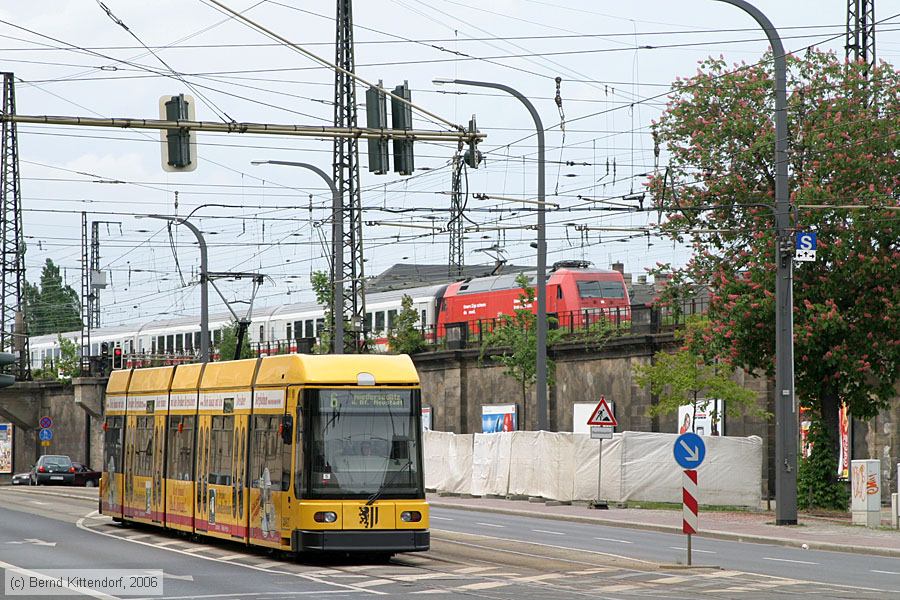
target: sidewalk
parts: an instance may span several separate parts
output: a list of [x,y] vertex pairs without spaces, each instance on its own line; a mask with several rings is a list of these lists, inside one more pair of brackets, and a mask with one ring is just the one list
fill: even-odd
[[[797,547],[807,544],[810,549],[839,551],[895,557],[900,557],[900,531],[889,529],[890,522],[889,513],[883,513],[883,529],[872,529],[850,525],[849,514],[846,520],[815,517],[800,514],[798,526],[776,526],[774,512],[737,512],[703,511],[701,507],[699,536],[714,538],[758,542]],[[592,510],[583,505],[548,505],[542,502],[519,501],[491,498],[444,496],[429,493],[428,500],[432,507],[465,510],[472,510],[591,523],[603,525],[677,533],[681,533],[681,511],[632,508],[610,508],[606,510]]]

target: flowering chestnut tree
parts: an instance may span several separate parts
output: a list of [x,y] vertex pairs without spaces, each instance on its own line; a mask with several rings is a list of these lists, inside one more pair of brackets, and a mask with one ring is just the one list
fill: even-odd
[[[865,75],[865,65],[839,62],[833,54],[812,50],[801,56],[787,56],[791,223],[795,231],[817,231],[818,253],[816,262],[794,263],[794,340],[796,391],[800,402],[818,414],[826,442],[816,450],[830,453],[831,481],[836,478],[838,406],[843,401],[855,417],[869,420],[895,396],[900,365],[900,154],[900,73],[884,62]],[[773,374],[775,329],[774,104],[772,64],[769,56],[759,64],[728,66],[722,58],[703,61],[694,77],[677,80],[663,116],[653,127],[655,139],[669,152],[669,169],[652,176],[647,183],[667,236],[693,244],[694,252],[683,274],[711,289],[710,327],[699,333],[698,346],[717,349],[721,358],[756,373]]]

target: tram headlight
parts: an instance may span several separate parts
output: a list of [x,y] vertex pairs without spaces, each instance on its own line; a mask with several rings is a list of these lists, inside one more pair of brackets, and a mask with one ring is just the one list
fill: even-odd
[[420,522],[422,518],[421,512],[417,511],[403,511],[400,515],[401,521],[406,522]]
[[314,521],[321,523],[333,523],[337,521],[337,515],[335,512],[327,511],[322,511],[314,513]]

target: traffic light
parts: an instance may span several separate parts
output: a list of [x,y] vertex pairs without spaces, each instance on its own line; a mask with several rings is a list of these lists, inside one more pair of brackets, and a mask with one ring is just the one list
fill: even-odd
[[[163,169],[170,172],[191,171],[196,170],[195,145],[192,131],[184,127],[162,130],[163,142]],[[181,121],[194,120],[194,100],[188,96],[181,94],[176,96],[163,96],[160,100],[160,115],[161,119],[172,121]]]
[[[1,369],[7,366],[16,364],[17,358],[14,354],[5,352],[0,352],[0,369]],[[3,388],[11,386],[15,383],[15,376],[10,374],[2,373],[0,376],[0,388]]]
[[[366,113],[367,127],[371,129],[387,129],[386,95],[379,80],[379,87],[370,87],[366,92]],[[390,169],[389,163],[388,140],[383,138],[368,138],[368,159],[369,171],[378,174],[386,174]]]
[[[476,170],[482,158],[480,151],[478,151],[477,146],[478,141],[476,138],[472,138],[468,143],[468,148],[464,155],[464,159],[467,165]],[[471,135],[477,133],[477,128],[475,115],[473,115],[469,122],[468,130]]]
[[[413,141],[409,139],[401,139],[395,138],[393,142],[394,160],[394,171],[401,175],[411,175],[414,169]],[[391,102],[392,130],[412,130],[412,111],[410,105],[392,97]],[[403,84],[395,87],[393,94],[408,101],[412,100],[408,81]]]
[[113,355],[112,366],[114,370],[123,368],[123,351],[121,347],[115,347],[113,351]]

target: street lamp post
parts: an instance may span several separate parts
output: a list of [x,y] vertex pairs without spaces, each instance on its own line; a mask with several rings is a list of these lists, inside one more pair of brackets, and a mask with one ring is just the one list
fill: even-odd
[[343,235],[342,200],[332,178],[317,166],[308,163],[276,160],[265,160],[261,161],[250,161],[254,165],[271,164],[304,168],[317,174],[326,182],[332,193],[332,290],[332,308],[333,354],[342,354],[344,349],[343,294]]
[[533,104],[518,91],[508,86],[496,83],[455,79],[434,79],[435,84],[451,83],[459,85],[497,89],[513,95],[527,108],[533,119],[536,128],[538,153],[537,250],[537,314],[536,335],[537,339],[536,358],[536,394],[538,417],[538,430],[548,430],[547,373],[547,335],[546,284],[545,167],[545,150],[544,129],[539,115]]
[[775,81],[775,208],[776,232],[776,344],[775,349],[776,371],[776,456],[775,465],[776,525],[797,525],[797,468],[798,420],[794,386],[793,344],[792,251],[790,240],[790,207],[788,193],[788,147],[785,50],[776,29],[762,12],[744,0],[717,0],[739,7],[755,19],[765,32],[773,50]]
[[200,327],[201,331],[200,352],[200,363],[209,363],[209,335],[208,272],[207,249],[205,240],[200,230],[185,218],[156,215],[149,215],[146,217],[183,224],[191,230],[197,239],[200,249],[200,273],[201,295],[201,306]]

